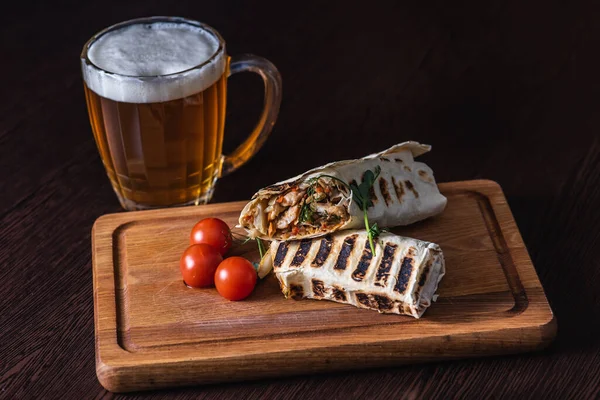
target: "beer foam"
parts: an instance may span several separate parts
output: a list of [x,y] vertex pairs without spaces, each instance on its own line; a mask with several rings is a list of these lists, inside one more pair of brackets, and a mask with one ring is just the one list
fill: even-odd
[[81,60],[84,79],[88,87],[99,95],[116,101],[132,103],[146,103],[167,101],[185,97],[202,91],[218,80],[225,71],[225,51],[216,35],[206,29],[183,20],[179,22],[158,21],[137,23],[112,30],[100,35],[87,49],[87,60],[84,53]]

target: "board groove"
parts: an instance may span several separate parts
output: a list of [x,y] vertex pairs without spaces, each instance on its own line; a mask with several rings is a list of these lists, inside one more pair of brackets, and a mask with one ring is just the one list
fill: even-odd
[[501,265],[510,288],[514,297],[515,305],[510,311],[512,313],[522,313],[527,307],[529,302],[513,261],[506,241],[503,233],[495,216],[490,200],[479,193],[476,193],[481,213],[497,253],[499,263]]
[[[500,311],[493,312],[485,311],[484,305],[494,299],[494,295],[506,295],[508,292],[499,292],[495,293],[490,293],[485,296],[461,296],[440,300],[435,304],[441,307],[467,303],[477,306],[477,310],[481,313],[470,313],[473,315],[460,316],[465,320],[471,316],[478,321],[482,321],[485,319],[494,319],[503,314],[508,313],[516,315],[523,311],[516,309],[517,305],[513,303],[510,308]],[[128,330],[118,330],[119,342],[120,347],[124,350],[131,353],[136,352],[142,352],[166,346],[170,347],[185,346],[189,344],[202,344],[206,345],[211,344],[229,342],[234,342],[241,338],[219,339],[197,341],[186,343],[165,344],[159,343],[138,348],[136,344],[130,341],[128,337],[129,333]],[[293,333],[298,337],[319,332],[327,332],[332,333],[341,330],[351,331],[355,328],[360,328],[360,325],[337,328],[328,328],[300,331]],[[377,323],[371,323],[370,326],[384,326],[397,325],[416,324],[420,321],[416,320],[392,321]],[[272,339],[286,335],[287,334],[251,335],[244,334],[243,339],[256,339],[260,337]],[[175,324],[170,325],[163,325],[162,329],[173,329],[180,328]],[[438,320],[452,320],[453,316],[446,316],[444,317],[439,317]],[[301,316],[311,312],[310,310],[297,313]],[[151,328],[144,333],[152,333]],[[492,303],[498,304],[497,300]]]
[[[414,362],[525,351],[545,347],[555,335],[556,323],[500,187],[492,181],[468,181],[441,184],[440,189],[449,199],[448,208],[442,215],[407,227],[393,229],[399,234],[437,242],[445,252],[448,272],[440,287],[440,297],[420,320],[398,315],[386,315],[326,301],[285,301],[273,276],[261,282],[251,297],[243,302],[226,302],[213,289],[195,290],[185,288],[178,271],[178,257],[187,245],[189,230],[199,218],[218,215],[233,226],[243,202],[219,204],[188,208],[122,213],[101,217],[94,226],[92,234],[97,375],[103,385],[111,391],[126,391],[319,371]],[[234,249],[235,253],[256,259],[257,253],[251,244]],[[246,370],[244,366],[250,359],[263,366],[260,370]],[[394,355],[373,353],[385,343]],[[323,353],[327,362],[315,362],[313,351]],[[415,342],[420,350],[415,352]]]

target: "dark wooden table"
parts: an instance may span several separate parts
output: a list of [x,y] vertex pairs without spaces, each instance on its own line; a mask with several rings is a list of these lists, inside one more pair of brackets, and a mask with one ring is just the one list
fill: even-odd
[[[150,15],[178,15],[207,22],[219,30],[227,40],[230,54],[249,52],[265,56],[278,66],[284,78],[284,98],[279,120],[266,146],[248,165],[219,182],[214,202],[247,199],[256,189],[330,160],[358,157],[411,138],[435,146],[426,158],[440,182],[478,178],[494,179],[502,185],[558,321],[558,338],[547,350],[538,353],[393,368],[218,385],[137,394],[133,397],[164,398],[471,398],[597,398],[600,394],[600,31],[598,2],[514,1],[477,1],[424,4],[365,2],[353,5],[345,1],[288,3],[280,1],[245,2],[225,1],[170,2],[151,0],[122,3],[107,0],[56,5],[16,2],[0,14],[0,398],[112,398],[95,377],[90,230],[96,217],[121,210],[100,161],[88,121],[78,60],[82,45],[94,32],[121,20]],[[225,150],[231,150],[254,124],[261,102],[261,83],[253,75],[238,75],[231,79]]]

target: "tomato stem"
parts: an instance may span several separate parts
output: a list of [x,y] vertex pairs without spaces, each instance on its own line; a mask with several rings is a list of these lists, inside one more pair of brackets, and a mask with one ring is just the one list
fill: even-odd
[[370,228],[367,215],[367,211],[365,207],[364,212],[364,217],[365,227],[367,232],[371,250],[372,251],[372,255],[375,256],[375,248],[373,242],[373,235]]

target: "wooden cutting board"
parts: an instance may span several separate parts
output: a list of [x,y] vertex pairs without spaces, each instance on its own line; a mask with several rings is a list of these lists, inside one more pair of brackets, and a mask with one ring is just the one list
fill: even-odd
[[[103,216],[96,221],[92,232],[96,365],[98,379],[106,389],[117,392],[297,374],[391,365],[528,351],[542,348],[550,343],[556,334],[556,322],[502,191],[495,182],[480,180],[440,184],[440,189],[449,199],[444,214],[411,226],[392,229],[395,233],[438,243],[444,251],[447,271],[438,291],[440,297],[419,320],[407,316],[387,315],[326,301],[285,300],[273,275],[260,282],[251,296],[242,302],[230,302],[220,297],[214,289],[190,289],[184,285],[178,267],[179,258],[188,244],[190,230],[197,221],[206,217],[219,217],[234,227],[245,201],[184,208],[122,213]],[[253,260],[259,260],[255,245],[250,243],[233,250]]]

